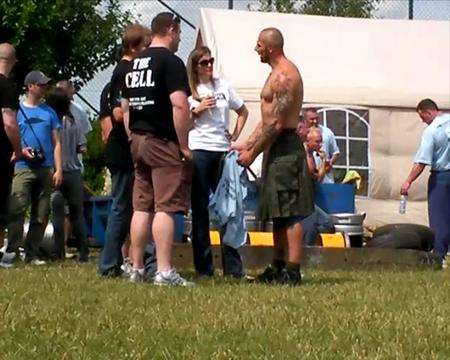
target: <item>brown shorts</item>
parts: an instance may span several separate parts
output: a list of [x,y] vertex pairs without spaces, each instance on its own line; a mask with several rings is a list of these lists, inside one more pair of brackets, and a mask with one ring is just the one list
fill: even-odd
[[178,144],[172,141],[156,137],[152,134],[148,133],[131,133],[131,152],[133,159],[135,170],[135,176],[133,192],[133,207],[135,211],[152,212],[185,212],[189,209],[191,186],[192,168],[192,164],[183,160],[181,154]]

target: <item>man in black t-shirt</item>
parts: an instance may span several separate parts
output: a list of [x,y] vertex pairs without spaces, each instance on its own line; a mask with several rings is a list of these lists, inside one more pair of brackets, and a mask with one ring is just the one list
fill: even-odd
[[122,104],[125,126],[130,134],[132,155],[135,167],[135,178],[133,192],[133,217],[130,231],[133,269],[129,281],[140,281],[143,277],[143,256],[145,245],[149,236],[149,229],[151,225],[156,248],[157,262],[157,271],[154,281],[155,285],[170,285],[189,286],[193,284],[180,276],[172,267],[171,259],[174,234],[174,214],[187,211],[189,203],[191,168],[192,155],[188,147],[188,132],[192,125],[189,114],[187,99],[189,92],[189,86],[185,67],[181,59],[174,55],[178,48],[181,30],[179,18],[170,13],[160,13],[152,20],[151,29],[153,38],[151,45],[134,59],[129,70],[125,76]]
[[123,260],[121,249],[129,232],[132,213],[132,188],[134,180],[134,168],[128,139],[123,122],[123,114],[121,108],[122,89],[125,76],[129,69],[133,57],[145,47],[145,28],[137,24],[131,24],[125,29],[122,39],[122,49],[123,55],[113,72],[111,80],[102,91],[100,107],[100,118],[102,129],[102,137],[106,143],[106,164],[111,174],[112,184],[112,207],[108,219],[104,246],[98,263],[100,275],[108,277],[117,276],[122,273],[121,267]]
[[20,139],[20,133],[17,122],[16,117],[18,106],[18,96],[14,84],[7,78],[16,62],[15,51],[14,47],[7,43],[2,43],[0,46],[0,137],[0,170],[1,174],[0,179],[0,243],[3,242],[3,231],[6,224],[6,217],[8,209],[8,201],[10,194],[11,185],[14,168],[12,161],[12,155],[16,160],[22,156],[22,151]]

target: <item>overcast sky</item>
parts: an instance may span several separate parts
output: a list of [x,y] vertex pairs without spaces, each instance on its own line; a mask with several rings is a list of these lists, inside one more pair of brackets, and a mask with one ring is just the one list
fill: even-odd
[[[203,7],[216,8],[228,8],[228,0],[168,0],[164,2],[188,20],[188,21],[197,26],[199,19],[199,8]],[[418,19],[450,20],[450,0],[414,0],[414,17]],[[128,10],[132,13],[136,20],[145,25],[149,25],[154,15],[162,11],[168,11],[168,9],[155,0],[122,0],[124,10]],[[109,81],[113,67],[100,72],[81,90],[81,94],[96,108],[99,109],[99,100],[101,91],[104,85]],[[385,0],[380,3],[379,9],[373,14],[376,18],[399,19],[404,19],[408,18],[408,0]],[[178,54],[185,61],[194,44],[196,32],[186,24],[182,22],[182,40]],[[241,10],[247,10],[248,6],[253,7],[257,6],[258,0],[233,0],[234,9]]]

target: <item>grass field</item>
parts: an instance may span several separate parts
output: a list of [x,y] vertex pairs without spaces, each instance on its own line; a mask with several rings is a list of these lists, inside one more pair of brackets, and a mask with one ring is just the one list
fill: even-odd
[[0,303],[1,309],[0,342],[0,359],[7,359],[289,359],[450,359],[450,271],[410,270],[307,271],[304,285],[294,288],[238,283],[218,277],[210,281],[204,281],[193,289],[173,288],[157,288],[149,284],[131,284],[123,280],[102,280],[97,277],[94,264],[80,266],[72,262],[40,268],[31,267],[0,271]]

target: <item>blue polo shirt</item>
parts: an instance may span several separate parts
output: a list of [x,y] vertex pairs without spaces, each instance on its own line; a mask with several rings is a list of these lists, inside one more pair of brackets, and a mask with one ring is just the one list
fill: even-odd
[[46,167],[50,168],[54,166],[54,149],[52,137],[53,130],[59,130],[61,127],[60,123],[56,114],[52,108],[45,104],[40,104],[34,107],[29,107],[21,103],[20,105],[26,115],[27,120],[20,109],[17,113],[17,119],[21,135],[22,147],[31,147],[35,149],[39,149],[41,145],[45,156],[45,160],[42,164],[36,165],[30,163],[22,159],[16,162],[15,169],[32,169]]
[[450,170],[450,114],[443,114],[436,117],[433,121],[424,131],[422,137],[420,146],[415,157],[414,162],[429,165],[432,171],[445,171]]

